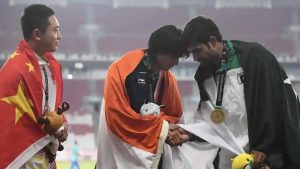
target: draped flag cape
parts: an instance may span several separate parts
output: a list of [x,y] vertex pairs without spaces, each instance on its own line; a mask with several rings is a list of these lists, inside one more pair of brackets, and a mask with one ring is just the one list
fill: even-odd
[[168,131],[168,123],[177,123],[181,116],[182,110],[180,96],[176,80],[172,74],[168,71],[162,71],[161,76],[163,84],[157,87],[163,87],[162,104],[166,106],[161,111],[160,116],[152,115],[143,116],[133,110],[130,106],[130,101],[126,92],[125,81],[127,76],[132,73],[141,61],[145,53],[145,50],[140,49],[129,52],[115,62],[109,67],[106,78],[104,90],[104,96],[100,118],[97,169],[107,169],[116,168],[120,169],[124,168],[157,168],[158,163],[161,156],[163,144],[164,144]]
[[[26,41],[22,40],[19,44],[17,49],[7,60],[0,71],[0,110],[1,114],[0,123],[0,151],[1,157],[0,164],[0,168],[19,168],[35,154],[51,141],[51,137],[42,130],[41,126],[37,124],[37,119],[42,116],[43,87],[41,71],[37,57],[34,52]],[[56,93],[56,100],[55,109],[56,111],[61,102],[62,96],[62,85],[61,66],[55,59],[51,53],[46,53],[45,56],[48,61],[53,80],[56,84],[57,88]]]

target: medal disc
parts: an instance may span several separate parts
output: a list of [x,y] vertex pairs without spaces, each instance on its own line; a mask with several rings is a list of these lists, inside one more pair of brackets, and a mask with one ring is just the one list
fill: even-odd
[[213,122],[219,124],[217,123],[221,123],[224,122],[225,118],[224,112],[223,111],[219,109],[216,109],[211,112],[211,116],[210,117]]

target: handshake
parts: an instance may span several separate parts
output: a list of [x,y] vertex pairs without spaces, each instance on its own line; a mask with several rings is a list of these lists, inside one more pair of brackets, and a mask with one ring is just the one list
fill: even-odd
[[168,135],[166,141],[166,143],[170,145],[171,146],[180,146],[184,143],[192,139],[192,134],[186,131],[177,125],[173,124],[169,124],[169,130]]

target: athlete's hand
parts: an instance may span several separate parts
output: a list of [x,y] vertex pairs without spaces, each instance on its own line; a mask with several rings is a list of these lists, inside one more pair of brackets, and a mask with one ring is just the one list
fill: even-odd
[[254,164],[253,162],[254,168],[260,168],[264,163],[267,157],[267,155],[265,153],[253,150],[251,153],[254,157]]
[[176,125],[172,124],[170,124],[169,129],[168,138],[167,136],[167,141],[166,141],[169,145],[174,146],[180,146],[184,143],[190,140],[192,136],[192,135],[183,129]]
[[167,138],[166,143],[172,146],[177,146],[182,144],[182,138],[180,132],[178,130],[179,126],[178,126],[174,124],[170,124],[169,126],[169,130]]

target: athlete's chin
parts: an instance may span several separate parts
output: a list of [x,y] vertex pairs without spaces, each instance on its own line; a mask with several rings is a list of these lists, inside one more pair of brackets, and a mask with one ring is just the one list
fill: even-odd
[[53,52],[57,51],[58,47],[59,46],[53,46],[55,47],[51,48],[49,52]]

